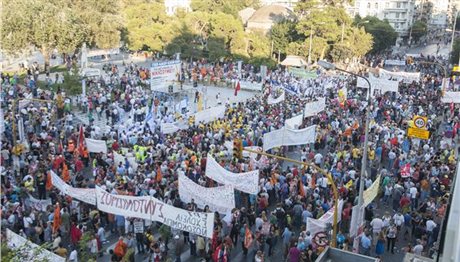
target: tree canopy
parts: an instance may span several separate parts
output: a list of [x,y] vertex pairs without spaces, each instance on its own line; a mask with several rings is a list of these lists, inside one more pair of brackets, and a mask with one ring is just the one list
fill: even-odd
[[418,41],[422,36],[426,35],[427,31],[427,26],[426,22],[420,21],[421,20],[414,22],[414,23],[411,28],[411,34],[412,38],[414,41]]
[[365,31],[373,36],[373,43],[372,52],[376,53],[379,52],[384,51],[388,49],[395,44],[398,35],[397,33],[387,20],[381,20],[376,17],[371,17],[369,16],[362,19],[358,15],[354,21],[355,26],[364,27]]

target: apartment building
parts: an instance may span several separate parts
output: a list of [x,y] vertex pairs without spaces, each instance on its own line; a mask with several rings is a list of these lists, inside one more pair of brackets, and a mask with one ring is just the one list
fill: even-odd
[[181,9],[187,12],[190,12],[191,10],[191,6],[190,8],[191,2],[191,0],[165,0],[164,3],[167,15],[171,16],[174,15],[177,10]]
[[295,6],[299,0],[260,0],[260,4],[261,6],[276,5],[282,6],[287,8],[291,10],[291,11],[294,10]]
[[347,8],[349,13],[352,17],[358,15],[362,17],[371,16],[375,16],[383,20],[385,19],[389,21],[390,25],[398,32],[400,36],[406,36],[408,35],[414,19],[415,0],[355,0],[354,6]]

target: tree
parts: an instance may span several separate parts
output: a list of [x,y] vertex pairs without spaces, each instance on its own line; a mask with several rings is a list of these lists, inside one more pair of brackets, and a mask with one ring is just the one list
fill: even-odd
[[292,21],[288,20],[284,20],[280,22],[273,25],[270,31],[269,35],[270,39],[273,43],[273,50],[275,51],[280,50],[281,54],[286,54],[287,48],[290,42],[302,42],[305,40],[305,36],[298,34],[296,30],[296,23]]
[[156,2],[147,2],[126,6],[124,12],[126,20],[127,38],[130,50],[141,50],[146,49],[158,51],[162,51],[167,44],[175,37],[177,32],[178,32],[177,23],[173,17],[168,17],[164,11],[164,6],[162,3]]
[[414,41],[418,41],[422,36],[426,35],[427,31],[427,24],[424,22],[419,20],[419,21],[414,22],[414,23],[411,28],[412,33],[411,34],[412,37]]
[[39,49],[45,58],[45,70],[49,67],[50,55],[53,49],[57,49],[62,52],[74,51],[85,39],[88,35],[89,30],[88,26],[83,23],[71,5],[70,0],[37,0],[33,1],[11,0],[4,3],[4,10],[9,10],[2,15],[2,41],[3,49],[10,54],[14,54],[19,51],[33,46]]
[[357,26],[363,26],[366,32],[371,34],[373,38],[373,45],[372,52],[377,53],[389,49],[396,41],[398,34],[391,26],[387,20],[381,20],[376,17],[372,17],[368,16],[363,19],[356,17],[354,23]]
[[259,4],[259,0],[191,0],[191,7],[193,11],[201,11],[207,13],[216,13],[220,12],[234,16],[236,18],[238,18],[238,12],[243,9],[249,7],[257,8]]

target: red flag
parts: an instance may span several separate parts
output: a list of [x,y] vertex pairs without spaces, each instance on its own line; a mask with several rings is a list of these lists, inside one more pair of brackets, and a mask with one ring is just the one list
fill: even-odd
[[410,163],[408,163],[406,164],[402,166],[401,165],[400,171],[401,177],[404,178],[410,177],[411,173],[410,175]]
[[62,179],[66,182],[69,182],[70,180],[70,176],[68,168],[66,164],[64,163],[63,162],[62,175],[61,174]]
[[57,231],[61,225],[62,221],[61,220],[60,207],[58,202],[56,205],[56,207],[54,212],[53,225],[53,233],[57,232]]
[[454,113],[455,107],[454,103],[453,102],[450,104],[450,109],[452,115]]
[[62,154],[63,150],[62,140],[60,140],[60,143],[58,147],[58,152],[56,153],[61,154]]
[[83,128],[81,125],[80,127],[78,141],[78,151],[80,155],[83,155],[84,147],[84,143],[85,139],[84,135]]
[[240,82],[238,81],[236,86],[235,89],[235,94],[233,95],[237,96],[239,90],[241,89]]

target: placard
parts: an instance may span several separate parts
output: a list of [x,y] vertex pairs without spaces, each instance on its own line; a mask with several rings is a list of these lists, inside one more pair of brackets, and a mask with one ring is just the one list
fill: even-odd
[[134,233],[144,233],[144,225],[143,221],[134,221],[133,225],[134,229]]
[[267,104],[272,105],[272,104],[276,104],[285,100],[285,91],[282,91],[281,96],[280,94],[277,98],[273,98],[271,93],[267,98]]
[[199,208],[204,209],[205,206],[209,206],[210,210],[224,214],[231,212],[235,207],[235,201],[234,190],[231,185],[220,186],[211,188],[204,187],[197,184],[183,174],[179,174],[179,195],[181,200],[185,203],[190,203],[192,198]]
[[402,82],[407,83],[409,84],[415,81],[416,82],[420,81],[420,73],[418,72],[401,72],[403,71],[396,72],[388,71],[383,69],[379,69],[379,76],[380,78],[397,80],[399,82],[404,81]]
[[106,141],[102,140],[97,140],[93,139],[85,138],[86,145],[89,152],[96,153],[100,153],[107,154],[107,146]]
[[444,103],[453,103],[455,104],[460,103],[460,92],[444,92],[444,94],[442,98],[441,97],[441,102]]
[[227,170],[218,164],[214,158],[208,154],[206,164],[206,170],[205,175],[219,183],[226,185],[229,185],[240,191],[250,194],[256,194],[259,192],[259,188],[258,184],[259,180],[259,170],[252,171],[243,173],[234,173]]
[[300,125],[301,127],[302,122],[302,118],[303,114],[302,114],[295,116],[291,118],[285,120],[285,126],[290,129],[298,129]]
[[130,217],[150,220],[159,222],[176,229],[188,232],[210,238],[212,237],[214,224],[214,213],[192,212],[185,210],[166,204],[159,200],[150,196],[135,196],[116,195],[108,193],[97,186],[96,188],[97,204],[98,209],[108,213]]
[[363,202],[364,207],[365,207],[371,203],[377,196],[379,191],[380,183],[380,174],[373,183],[368,189],[364,191],[363,195],[364,203]]
[[326,101],[325,97],[321,97],[316,101],[310,102],[305,104],[304,113],[304,117],[307,117],[314,116],[326,109]]
[[422,139],[427,140],[429,139],[430,133],[428,130],[416,128],[409,127],[408,129],[407,136],[409,137]]
[[[327,228],[328,224],[334,225],[334,211],[335,209],[333,205],[325,214],[318,219],[316,219],[308,217],[307,220],[306,230],[310,232],[311,235],[314,235],[319,232],[323,232],[327,231]],[[343,205],[343,201],[341,198],[338,203],[338,207],[337,222],[338,224],[341,220],[341,217]]]

